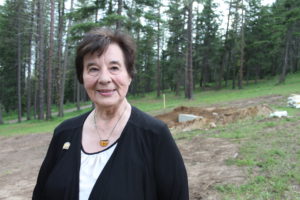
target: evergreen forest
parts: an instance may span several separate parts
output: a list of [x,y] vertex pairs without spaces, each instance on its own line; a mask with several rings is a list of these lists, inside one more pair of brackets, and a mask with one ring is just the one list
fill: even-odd
[[34,119],[51,119],[53,115],[51,108],[56,105],[58,109],[58,116],[64,116],[64,104],[71,102],[76,104],[79,110],[80,102],[88,100],[83,88],[76,79],[74,61],[76,46],[82,37],[84,33],[95,27],[107,27],[128,31],[133,37],[137,45],[136,74],[128,95],[137,96],[142,96],[149,92],[154,92],[158,98],[166,91],[192,99],[194,90],[218,90],[224,88],[241,89],[249,83],[256,83],[263,79],[277,77],[277,84],[284,84],[286,75],[300,70],[300,0],[275,0],[272,5],[262,5],[261,0],[225,0],[226,10],[220,13],[218,7],[219,0],[63,0],[6,0],[0,7],[0,123],[3,123],[2,116],[8,113],[17,112],[19,123],[25,116],[27,120]]

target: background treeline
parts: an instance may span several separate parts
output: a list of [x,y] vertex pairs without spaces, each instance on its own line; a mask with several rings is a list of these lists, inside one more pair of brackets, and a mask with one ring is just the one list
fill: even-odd
[[226,1],[228,9],[222,17],[217,9],[217,1],[209,0],[173,0],[167,1],[149,0],[8,0],[0,8],[0,124],[2,120],[2,114],[17,110],[19,122],[24,115],[28,120],[33,118],[42,119],[51,119],[51,106],[57,105],[59,117],[64,115],[63,105],[67,102],[77,103],[79,110],[79,102],[87,100],[86,94],[75,78],[74,63],[74,55],[76,45],[84,33],[94,27],[103,26],[126,30],[135,38],[138,50],[136,65],[137,73],[130,89],[130,95],[142,95],[147,92],[156,91],[158,98],[162,91],[172,91],[178,96],[182,90],[187,98],[192,98],[194,90],[209,88],[219,89],[223,87],[229,87],[243,89],[243,84],[278,75],[278,83],[283,83],[287,73],[293,73],[299,70],[300,52],[300,0],[278,0],[270,7],[262,6],[260,0],[230,0]]

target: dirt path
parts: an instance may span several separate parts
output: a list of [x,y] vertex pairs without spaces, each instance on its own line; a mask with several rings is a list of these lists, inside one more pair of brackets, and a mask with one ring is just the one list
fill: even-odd
[[[72,108],[64,110],[64,113],[68,113],[73,112],[77,110],[77,108]],[[10,120],[4,123],[8,123],[10,124],[19,122],[18,121],[18,119],[13,119],[15,120]],[[93,106],[91,105],[86,105],[79,107],[82,109],[90,108]],[[53,114],[52,112],[52,116],[57,116],[58,114],[58,112],[54,112]],[[20,120],[25,121],[26,119],[26,117],[22,117],[22,119]]]
[[[221,199],[217,192],[213,187],[217,184],[231,183],[235,184],[239,184],[245,181],[245,173],[242,168],[234,166],[226,166],[225,160],[238,155],[238,147],[236,143],[230,140],[215,138],[206,138],[197,136],[191,140],[186,139],[177,141],[180,150],[185,161],[189,177],[190,195],[190,200],[217,200]],[[32,192],[36,179],[39,168],[44,157],[52,135],[51,133],[32,134],[22,136],[0,137],[0,200],[22,200],[31,199]],[[282,99],[282,96],[270,96],[233,102],[228,106],[243,106],[256,105],[264,103],[272,104]]]
[[0,137],[0,147],[1,145],[0,154],[0,200],[21,200],[30,199],[32,192],[36,179],[39,168],[44,157],[52,134],[46,134],[33,134],[21,136],[5,137]]

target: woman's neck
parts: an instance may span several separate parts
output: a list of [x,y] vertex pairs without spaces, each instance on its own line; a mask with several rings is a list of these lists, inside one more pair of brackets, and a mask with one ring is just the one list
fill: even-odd
[[96,105],[95,106],[95,111],[94,111],[98,119],[100,119],[104,121],[108,121],[112,120],[112,119],[120,116],[129,105],[130,104],[126,101],[128,100],[124,100],[121,104],[117,106],[105,107],[100,107]]

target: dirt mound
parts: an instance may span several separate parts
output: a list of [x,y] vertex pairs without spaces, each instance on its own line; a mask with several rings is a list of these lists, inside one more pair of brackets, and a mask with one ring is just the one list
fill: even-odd
[[[175,108],[173,111],[163,114],[155,116],[157,118],[165,122],[168,126],[173,134],[184,131],[189,131],[197,129],[212,128],[220,124],[225,124],[234,122],[241,119],[246,119],[251,117],[260,116],[269,116],[272,110],[269,106],[265,105],[258,105],[252,106],[242,108],[238,107],[226,107],[222,108],[214,107],[207,108],[195,107],[187,107],[183,106]],[[190,121],[183,122],[179,122],[178,119],[179,114],[191,114],[200,117]]]

